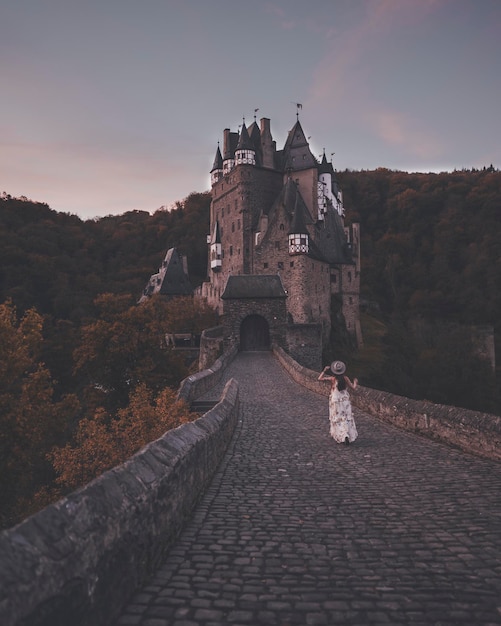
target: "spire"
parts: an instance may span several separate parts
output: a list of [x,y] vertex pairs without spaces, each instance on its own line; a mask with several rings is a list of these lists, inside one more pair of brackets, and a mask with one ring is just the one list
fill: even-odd
[[219,146],[219,141],[218,146],[216,152],[212,168],[210,173],[211,175],[211,184],[214,185],[223,175],[223,161],[221,153]]
[[223,161],[222,156],[219,145],[219,141],[218,144],[213,164],[211,171],[212,172],[216,170],[222,170],[223,165]]
[[250,140],[248,132],[244,120],[240,134],[239,140],[235,152],[235,165],[246,164],[255,165],[255,149]]
[[245,124],[245,120],[244,120],[240,134],[238,144],[236,150],[247,150],[252,148],[248,132]]
[[296,194],[294,210],[288,237],[289,243],[289,255],[306,254],[309,252],[309,233],[306,226],[306,217],[298,190]]
[[320,174],[328,174],[332,175],[333,173],[333,168],[332,163],[329,163],[326,158],[325,150],[324,148],[322,160],[318,168],[319,175]]

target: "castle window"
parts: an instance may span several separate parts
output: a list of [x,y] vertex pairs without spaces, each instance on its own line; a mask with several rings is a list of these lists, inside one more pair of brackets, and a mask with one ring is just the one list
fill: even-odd
[[282,232],[285,228],[283,223],[281,223],[279,227],[279,228]]
[[280,241],[275,241],[275,250],[280,250]]
[[284,263],[282,262],[278,262],[278,268],[279,270],[283,270],[284,268]]
[[289,254],[295,254],[308,253],[309,244],[308,239],[308,235],[300,233],[295,234],[289,234]]
[[232,256],[233,252],[233,246],[230,246],[230,256]]
[[233,233],[235,230],[235,225],[233,221],[231,229]]
[[290,261],[290,267],[293,268],[294,266],[294,261]]
[[337,281],[337,276],[335,274],[331,274],[331,281],[332,283],[336,283]]
[[350,283],[352,280],[352,276],[351,272],[348,272],[348,279]]
[[267,269],[268,267],[268,263],[266,262],[265,261],[263,265],[264,269]]
[[241,222],[239,218],[238,220],[237,223],[237,227],[239,231],[241,227]]

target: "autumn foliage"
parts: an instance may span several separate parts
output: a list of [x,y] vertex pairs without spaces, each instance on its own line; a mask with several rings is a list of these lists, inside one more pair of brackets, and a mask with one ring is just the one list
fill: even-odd
[[116,416],[111,416],[102,408],[97,409],[94,416],[80,420],[73,442],[54,449],[48,454],[57,473],[56,483],[66,489],[74,489],[88,482],[100,474],[129,458],[147,443],[160,437],[167,431],[192,420],[194,416],[184,402],[176,400],[176,394],[172,389],[166,388],[155,397],[145,384],[140,384],[134,391],[127,406],[118,410]]
[[0,305],[0,492],[2,507],[0,514],[0,522],[4,525],[9,521],[9,514],[22,508],[33,492],[50,480],[51,468],[46,459],[47,452],[65,437],[67,425],[78,411],[79,403],[75,395],[66,395],[59,399],[55,397],[54,384],[50,373],[40,359],[43,339],[42,332],[43,320],[35,310],[29,310],[19,320],[13,303],[6,302]]

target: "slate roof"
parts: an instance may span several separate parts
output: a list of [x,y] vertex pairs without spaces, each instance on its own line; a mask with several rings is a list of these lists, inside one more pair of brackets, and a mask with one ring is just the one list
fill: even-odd
[[286,298],[287,294],[284,289],[281,279],[279,275],[230,275],[228,279],[225,290],[221,297],[223,299],[241,299],[246,298],[250,299],[277,298]]
[[223,161],[220,149],[218,144],[216,153],[211,171],[212,172],[216,170],[222,170],[223,168]]
[[183,267],[182,259],[175,248],[169,249],[158,273],[151,276],[149,281],[139,302],[152,295],[159,293],[166,296],[189,295],[193,295],[193,288]]
[[331,264],[350,264],[354,263],[351,250],[346,239],[342,218],[331,205],[328,209],[323,222],[319,220],[315,227],[315,246],[322,258]]
[[289,133],[281,155],[282,166],[284,170],[289,169],[296,171],[307,169],[318,166],[318,161],[311,152],[308,141],[306,137],[299,121],[298,120]]
[[255,150],[251,142],[245,123],[243,123],[239,139],[236,150]]
[[289,234],[309,234],[306,224],[307,220],[311,220],[311,218],[307,212],[307,208],[298,190],[296,194],[294,210],[291,223],[289,230]]

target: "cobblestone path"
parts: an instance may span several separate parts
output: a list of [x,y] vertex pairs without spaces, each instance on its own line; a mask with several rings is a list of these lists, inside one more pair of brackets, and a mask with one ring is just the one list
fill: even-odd
[[[337,444],[328,436],[327,399],[294,384],[270,353],[240,353],[225,373],[239,381],[242,413],[234,440],[206,495],[165,562],[148,585],[133,598],[116,624],[150,626],[270,625],[405,624],[428,626],[501,624],[501,464],[484,460],[398,430],[355,410],[359,439],[350,446]],[[210,396],[219,397],[223,383]]]

